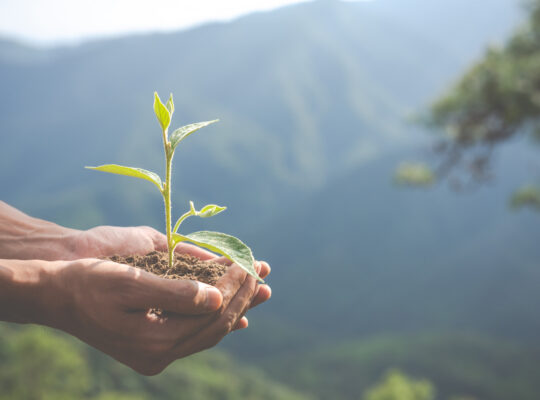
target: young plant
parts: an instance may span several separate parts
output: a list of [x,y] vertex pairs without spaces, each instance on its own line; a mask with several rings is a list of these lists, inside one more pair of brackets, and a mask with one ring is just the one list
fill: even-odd
[[195,123],[178,128],[169,135],[168,130],[174,110],[172,93],[164,106],[156,91],[154,97],[154,111],[161,128],[164,147],[166,174],[164,183],[158,174],[143,169],[110,164],[86,168],[148,180],[158,188],[164,200],[169,268],[172,268],[174,261],[174,249],[180,242],[187,241],[222,255],[238,265],[255,278],[262,282],[254,268],[254,259],[250,248],[237,238],[220,232],[201,231],[185,235],[178,233],[178,229],[183,221],[190,216],[198,216],[204,218],[215,216],[227,208],[212,204],[206,205],[197,211],[192,201],[190,201],[190,209],[179,218],[173,228],[171,217],[171,172],[174,153],[179,143],[193,133],[202,128],[218,121],[217,120]]

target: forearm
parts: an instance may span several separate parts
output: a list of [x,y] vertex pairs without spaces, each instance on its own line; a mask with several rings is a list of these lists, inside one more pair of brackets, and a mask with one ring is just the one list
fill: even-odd
[[22,323],[36,323],[56,327],[56,320],[57,316],[64,314],[65,303],[62,299],[63,290],[59,287],[56,277],[62,267],[62,262],[50,262],[38,260],[18,260],[0,259],[0,320],[4,321]]
[[19,259],[24,260],[35,259],[48,260],[73,259],[76,255],[76,241],[79,231],[63,227],[50,222],[31,217],[10,206],[4,202],[0,201],[0,259]]

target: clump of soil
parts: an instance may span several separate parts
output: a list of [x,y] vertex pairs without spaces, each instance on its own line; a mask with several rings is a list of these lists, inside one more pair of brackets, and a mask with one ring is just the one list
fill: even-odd
[[171,279],[188,279],[195,280],[212,285],[214,285],[221,276],[225,274],[227,268],[225,265],[210,261],[203,261],[196,257],[185,254],[175,254],[175,262],[173,268],[169,269],[167,252],[153,251],[145,255],[121,256],[116,256],[107,257],[108,260],[136,267],[155,274],[161,277]]

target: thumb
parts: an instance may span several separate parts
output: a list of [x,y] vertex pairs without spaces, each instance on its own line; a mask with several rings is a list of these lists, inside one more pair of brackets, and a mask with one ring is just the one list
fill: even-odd
[[170,312],[182,314],[202,314],[215,311],[220,308],[223,300],[221,292],[216,288],[210,285],[196,281],[190,280],[174,280],[162,278],[149,273],[143,273],[138,280],[138,300],[135,306],[146,309],[151,308],[158,308]]

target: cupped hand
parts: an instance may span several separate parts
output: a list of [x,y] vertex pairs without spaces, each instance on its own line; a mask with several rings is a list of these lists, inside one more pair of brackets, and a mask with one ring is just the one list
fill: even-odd
[[[166,236],[153,228],[146,226],[132,227],[98,226],[78,234],[75,258],[91,257],[95,258],[116,255],[146,254],[154,250],[167,251],[167,243]],[[212,260],[228,263],[230,262],[222,257],[218,258],[215,254],[188,243],[181,243],[175,249],[176,253],[190,254],[204,260]],[[251,306],[254,307],[268,300],[271,296],[271,288],[266,285],[258,285],[256,295]],[[261,279],[267,277],[271,270],[269,265],[264,261],[259,263]],[[237,329],[247,328],[247,319],[243,318],[239,323]]]
[[[84,258],[91,257],[95,258],[104,257],[115,255],[129,255],[138,254],[143,255],[155,250],[162,251],[167,251],[167,241],[166,236],[153,228],[147,226],[129,227],[103,226],[99,226],[88,230],[76,232],[74,243],[74,253],[72,259]],[[176,253],[185,253],[190,254],[204,260],[208,260],[217,256],[196,246],[186,243],[180,243],[176,248]]]
[[[186,280],[172,280],[161,278],[141,270],[113,262],[94,259],[84,259],[65,263],[55,275],[54,296],[63,298],[49,320],[49,325],[64,330],[145,375],[155,375],[175,360],[213,346],[232,330],[248,326],[244,314],[251,305],[264,301],[270,296],[269,287],[259,284],[234,263],[214,287],[198,282]],[[269,266],[265,263],[256,263],[262,277],[269,273]],[[148,310],[161,309],[161,316]]]

